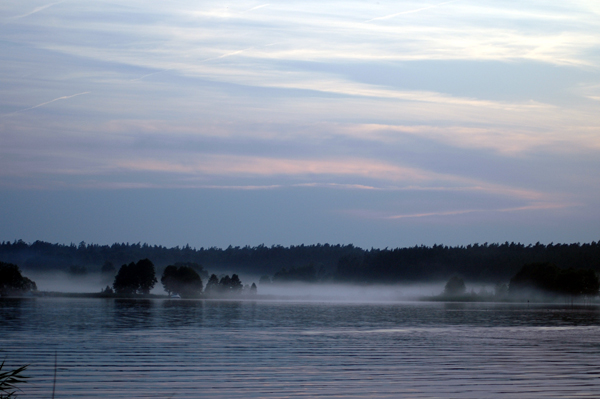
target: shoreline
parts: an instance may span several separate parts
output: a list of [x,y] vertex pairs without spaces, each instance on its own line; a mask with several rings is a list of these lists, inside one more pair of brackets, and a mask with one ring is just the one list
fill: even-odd
[[535,304],[549,304],[572,305],[600,305],[600,298],[572,297],[556,296],[552,297],[548,296],[540,297],[526,297],[518,296],[514,297],[506,296],[499,298],[491,296],[480,296],[476,294],[468,294],[457,296],[447,296],[443,295],[420,297],[418,301],[433,302],[460,303],[512,303]]
[[0,296],[0,299],[24,299],[47,298],[88,298],[111,299],[165,299],[177,301],[178,300],[206,300],[223,299],[228,300],[237,299],[241,299],[245,300],[250,299],[274,299],[269,295],[237,296],[200,296],[189,298],[172,298],[165,294],[108,294],[100,292],[92,293],[77,293],[48,291],[41,291],[34,293],[30,293],[26,295],[22,295]]
[[[305,302],[300,298],[283,297],[274,295],[264,295],[258,294],[250,296],[200,296],[189,298],[172,298],[165,294],[109,294],[97,292],[95,293],[78,293],[47,291],[40,291],[42,292],[31,293],[27,295],[0,296],[0,299],[25,299],[48,298],[79,298],[102,299],[124,299],[139,300],[158,299],[175,301],[188,300],[240,300],[245,301],[249,300],[276,301],[296,301]],[[499,298],[492,296],[480,296],[476,294],[464,294],[466,295],[455,296],[435,295],[419,297],[409,301],[411,302],[465,303],[532,304],[575,305],[581,306],[592,305],[600,305],[600,298],[580,298],[558,297],[531,298],[517,297],[505,297]],[[308,302],[329,302],[331,301],[315,299]]]

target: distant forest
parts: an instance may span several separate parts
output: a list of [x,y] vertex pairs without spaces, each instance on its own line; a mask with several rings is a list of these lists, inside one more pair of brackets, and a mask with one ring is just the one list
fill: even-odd
[[0,243],[0,261],[15,264],[25,271],[64,271],[78,274],[100,272],[103,266],[111,262],[115,267],[148,257],[160,270],[175,263],[195,263],[214,273],[229,272],[269,276],[275,281],[296,281],[317,282],[321,281],[363,283],[390,283],[435,280],[446,280],[453,275],[458,275],[468,281],[495,283],[506,282],[526,264],[537,262],[549,262],[562,269],[571,268],[593,269],[596,273],[600,272],[600,242],[567,244],[525,245],[516,243],[492,244],[487,243],[453,247],[439,245],[389,249],[363,249],[350,245],[334,245],[324,244],[289,246],[291,247],[261,245],[254,247],[205,248],[152,246],[147,244],[116,243],[111,245],[102,245],[81,243],[66,245],[38,241],[31,243],[19,241]]

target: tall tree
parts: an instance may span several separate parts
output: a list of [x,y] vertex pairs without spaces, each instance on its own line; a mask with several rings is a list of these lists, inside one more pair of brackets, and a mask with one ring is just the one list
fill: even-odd
[[252,295],[256,295],[257,293],[257,287],[255,283],[253,282],[250,288],[250,294]]
[[158,281],[155,274],[155,269],[153,263],[147,259],[142,259],[136,263],[130,262],[132,263],[122,265],[114,279],[113,287],[116,292],[120,294],[149,294],[150,291]]
[[136,273],[139,279],[139,291],[143,294],[149,294],[150,291],[158,281],[155,272],[155,268],[152,262],[148,259],[142,259],[136,263]]
[[236,294],[237,294],[241,293],[243,289],[243,285],[237,274],[233,274],[230,281],[230,289],[231,293]]
[[214,274],[212,274],[209,279],[206,286],[205,291],[205,293],[211,295],[217,293],[219,288],[219,281],[218,277]]
[[229,275],[225,275],[220,279],[219,284],[219,292],[223,294],[228,294],[231,290],[231,278]]
[[202,293],[203,284],[200,275],[192,267],[186,266],[169,265],[165,269],[161,278],[161,282],[166,292],[170,294],[175,293],[180,295],[183,297],[195,297]]
[[445,286],[444,291],[444,295],[449,296],[457,296],[462,295],[466,292],[466,287],[463,279],[456,276],[452,276],[448,281]]

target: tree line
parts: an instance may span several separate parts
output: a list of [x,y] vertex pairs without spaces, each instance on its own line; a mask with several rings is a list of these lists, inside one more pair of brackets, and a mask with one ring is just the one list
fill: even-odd
[[52,244],[40,241],[29,243],[18,241],[0,243],[0,261],[18,264],[25,270],[61,270],[75,274],[98,271],[105,265],[127,264],[138,259],[152,259],[159,270],[177,263],[196,263],[216,271],[235,270],[240,273],[266,275],[275,280],[284,281],[376,283],[390,283],[448,279],[452,275],[457,274],[470,281],[493,283],[509,280],[524,264],[549,262],[561,269],[576,268],[591,269],[600,272],[600,243],[542,244],[527,245],[516,243],[490,244],[486,243],[451,247],[442,245],[420,246],[390,249],[363,249],[350,245],[318,244],[314,245],[237,247],[219,248],[168,247],[126,243],[107,245],[87,244],[82,242],[77,245]]
[[433,280],[446,280],[449,276],[458,275],[467,280],[493,284],[507,281],[518,272],[523,265],[534,263],[551,263],[560,269],[591,269],[596,272],[600,272],[600,243],[594,242],[587,244],[544,244],[526,245],[507,242],[503,244],[475,244],[466,246],[450,247],[440,245],[378,250],[374,249],[361,253],[340,257],[334,278],[336,281],[382,283],[411,282]]
[[[257,287],[255,283],[244,286],[237,274],[225,275],[220,278],[213,274],[209,278],[205,289],[200,273],[205,272],[200,265],[179,263],[174,265],[170,265],[165,268],[160,281],[165,292],[170,296],[185,298],[218,297],[234,297],[245,293],[251,295],[257,294]],[[102,291],[105,296],[116,295],[148,295],[158,281],[154,265],[148,258],[137,261],[122,265],[116,275],[112,287],[108,286]]]
[[330,271],[335,270],[339,257],[363,250],[352,245],[332,245],[326,244],[300,245],[285,247],[278,245],[269,247],[264,245],[220,248],[215,247],[205,248],[193,248],[188,245],[184,246],[168,247],[143,243],[115,243],[111,245],[90,244],[83,242],[76,244],[55,244],[42,241],[27,243],[22,240],[16,240],[12,242],[4,241],[0,243],[0,260],[20,265],[25,270],[56,271],[97,272],[107,260],[115,266],[146,258],[151,259],[159,270],[169,265],[187,262],[201,264],[211,270],[225,270],[230,269],[257,274],[273,274],[283,267],[300,267],[312,262]]
[[509,288],[511,293],[519,295],[526,294],[529,290],[534,290],[546,293],[564,296],[576,297],[581,296],[597,296],[600,289],[600,281],[596,272],[591,269],[579,269],[573,268],[561,269],[549,262],[542,263],[533,263],[525,265],[510,279]]
[[[524,298],[533,295],[547,297],[583,297],[590,298],[598,296],[600,288],[600,279],[598,273],[592,269],[572,268],[562,269],[549,262],[526,263],[518,272],[510,278],[510,284],[497,283],[494,298],[482,299],[504,299],[509,294],[514,298]],[[160,281],[168,295],[185,298],[224,297],[238,296],[243,293],[252,295],[257,293],[256,283],[244,286],[237,274],[218,277],[212,273],[204,289],[201,275],[208,275],[202,266],[192,263],[179,263],[165,267]],[[102,296],[125,295],[148,295],[158,281],[154,265],[148,258],[122,265],[114,277],[113,287],[107,286],[102,292]],[[22,275],[17,265],[0,262],[0,296],[22,295],[37,291],[36,283]],[[466,285],[461,277],[454,275],[448,281],[439,299],[480,299],[491,296],[487,293],[481,293],[477,296],[472,292],[469,298],[465,297]],[[317,283],[315,267],[310,265],[302,268],[281,271],[275,274],[273,282],[281,282],[302,281],[308,283]],[[259,283],[272,283],[270,276],[262,276]]]

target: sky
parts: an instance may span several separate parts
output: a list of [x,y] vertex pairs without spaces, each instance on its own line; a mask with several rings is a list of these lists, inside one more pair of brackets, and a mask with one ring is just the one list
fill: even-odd
[[459,245],[489,242],[554,243],[590,242],[600,240],[600,1],[447,1],[299,1],[83,0],[44,1],[3,0],[0,4],[0,239],[68,243],[146,242],[153,245],[207,247],[336,243],[378,248],[436,244]]

